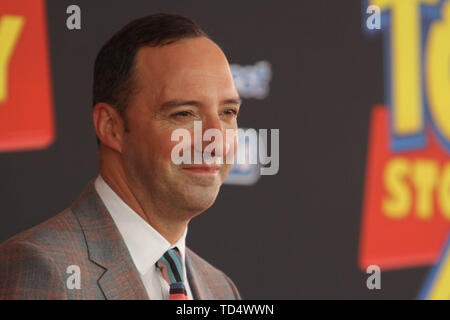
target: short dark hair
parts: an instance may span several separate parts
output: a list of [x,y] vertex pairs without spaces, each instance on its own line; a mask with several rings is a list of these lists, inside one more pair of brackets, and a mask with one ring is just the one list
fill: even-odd
[[135,62],[135,57],[138,49],[144,46],[149,46],[153,47],[162,46],[187,38],[208,37],[206,33],[192,20],[182,15],[174,14],[159,13],[137,19],[129,23],[120,30],[110,39],[103,45],[96,58],[94,68],[93,101],[94,106],[101,101],[110,104],[117,109],[123,118],[128,104],[135,88],[133,81],[133,74]]

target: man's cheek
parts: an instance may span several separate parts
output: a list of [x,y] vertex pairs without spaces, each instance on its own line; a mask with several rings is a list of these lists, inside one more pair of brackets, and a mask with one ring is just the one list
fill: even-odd
[[225,140],[224,139],[225,153],[224,162],[229,165],[229,169],[228,170],[230,169],[232,164],[233,164],[234,158],[236,154],[238,147],[237,143],[238,143],[236,138],[235,137],[227,136]]
[[177,142],[169,141],[166,140],[166,142],[160,145],[158,149],[158,151],[163,158],[166,159],[171,159],[172,157],[172,151],[175,150],[175,149],[178,144]]
[[161,155],[165,159],[169,161],[173,164],[178,164],[178,163],[177,159],[181,158],[184,159],[184,155],[187,153],[189,154],[191,150],[191,146],[188,142],[180,140],[181,141],[170,141],[170,138],[165,144],[160,147],[160,151],[159,151]]
[[230,164],[224,164],[221,168],[219,172],[220,174],[220,178],[221,184],[223,184],[228,175],[230,170],[231,170],[232,165]]

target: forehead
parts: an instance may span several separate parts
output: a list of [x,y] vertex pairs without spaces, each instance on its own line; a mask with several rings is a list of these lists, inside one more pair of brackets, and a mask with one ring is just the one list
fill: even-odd
[[227,59],[221,49],[212,41],[203,37],[184,39],[171,44],[160,47],[143,47],[138,50],[136,57],[136,64],[135,73],[139,88],[146,93],[159,98],[173,98],[174,95],[184,95],[179,98],[189,98],[185,95],[192,95],[192,96],[205,94],[230,95],[236,95],[236,92]]

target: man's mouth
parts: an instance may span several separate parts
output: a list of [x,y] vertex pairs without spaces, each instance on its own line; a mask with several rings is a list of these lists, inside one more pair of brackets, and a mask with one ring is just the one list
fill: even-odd
[[218,165],[198,165],[194,166],[190,166],[182,167],[182,169],[192,173],[203,174],[217,174],[220,169],[220,166]]

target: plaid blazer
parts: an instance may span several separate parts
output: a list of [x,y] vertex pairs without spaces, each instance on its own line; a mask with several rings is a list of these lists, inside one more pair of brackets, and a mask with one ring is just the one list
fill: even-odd
[[[94,181],[90,181],[79,197],[70,207],[43,223],[19,234],[0,244],[0,299],[149,299],[140,277],[126,246],[116,226],[94,187]],[[240,299],[239,293],[232,281],[222,272],[212,266],[186,247],[186,266],[187,276],[194,299]],[[70,286],[72,271],[68,266],[79,266],[80,289]]]

